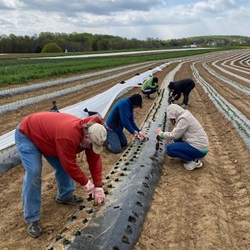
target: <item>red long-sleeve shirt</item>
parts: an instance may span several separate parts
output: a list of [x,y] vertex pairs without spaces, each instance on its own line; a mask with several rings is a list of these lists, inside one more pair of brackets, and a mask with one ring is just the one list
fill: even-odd
[[96,155],[92,149],[84,149],[80,147],[80,143],[84,135],[82,130],[83,125],[93,121],[101,124],[102,122],[98,116],[92,116],[82,119],[66,113],[46,112],[38,112],[30,115],[24,118],[21,122],[19,129],[25,135],[32,140],[32,142],[36,145],[43,155],[47,156],[58,157],[64,169],[71,177],[74,180],[82,185],[86,185],[88,181],[87,176],[82,171],[76,161],[76,155],[84,150],[87,158],[91,175],[95,186],[102,186],[102,160],[101,155],[97,154]]

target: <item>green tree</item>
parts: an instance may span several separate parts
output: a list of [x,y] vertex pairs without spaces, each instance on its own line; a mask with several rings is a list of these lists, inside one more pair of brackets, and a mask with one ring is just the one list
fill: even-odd
[[42,50],[41,53],[61,53],[63,51],[61,47],[55,43],[49,43],[45,45]]

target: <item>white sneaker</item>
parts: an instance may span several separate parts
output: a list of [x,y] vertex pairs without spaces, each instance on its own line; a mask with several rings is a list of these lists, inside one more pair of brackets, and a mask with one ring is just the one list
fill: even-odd
[[195,169],[196,168],[201,168],[203,164],[202,163],[199,159],[198,161],[189,161],[184,164],[183,163],[183,167],[187,170],[191,170],[190,171]]

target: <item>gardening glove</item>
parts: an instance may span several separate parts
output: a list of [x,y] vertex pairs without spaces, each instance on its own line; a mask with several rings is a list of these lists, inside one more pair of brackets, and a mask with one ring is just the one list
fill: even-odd
[[158,134],[162,131],[161,128],[159,128],[156,130],[156,134],[158,137]]
[[139,136],[139,132],[138,131],[134,131],[134,138],[138,138]]
[[94,189],[95,187],[93,183],[89,180],[88,179],[88,183],[84,186],[83,187],[86,192],[88,195],[92,195],[93,197],[94,193]]
[[140,130],[138,138],[141,139],[148,139],[148,135],[145,134],[141,131]]
[[103,188],[99,187],[95,187],[94,190],[94,205],[100,205],[104,203],[105,195]]
[[165,138],[165,133],[160,129],[162,128],[158,128],[156,131],[156,135],[161,138],[163,138],[161,139]]

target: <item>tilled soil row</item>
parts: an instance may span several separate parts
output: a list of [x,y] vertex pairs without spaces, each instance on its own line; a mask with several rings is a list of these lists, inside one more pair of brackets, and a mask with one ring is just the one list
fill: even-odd
[[[241,73],[242,72],[238,71],[233,72],[236,76],[233,76],[234,75],[229,75],[225,72],[222,71],[213,65],[212,62],[208,62],[207,65],[212,69],[217,72],[221,75],[230,79],[233,81],[238,83],[247,87],[249,87],[249,83],[248,83],[241,79],[237,77],[238,76],[243,76],[245,78],[249,79],[249,75]],[[232,72],[232,71],[227,68],[226,68],[222,65],[217,63],[216,65],[220,66],[221,67],[230,72]],[[250,70],[246,67],[245,68],[246,70]]]
[[[249,249],[250,245],[250,232],[249,228],[250,222],[250,201],[249,197],[250,191],[250,187],[249,183],[250,177],[248,169],[249,161],[249,151],[244,143],[230,122],[222,117],[200,85],[198,84],[191,94],[189,109],[197,118],[201,123],[208,135],[210,143],[210,151],[203,161],[204,168],[196,171],[188,172],[179,166],[184,162],[166,157],[163,174],[154,196],[154,200],[144,225],[141,237],[137,245],[136,250],[149,249],[176,249],[180,250],[189,249]],[[175,76],[176,80],[187,77],[192,77],[192,72],[187,62]],[[209,81],[209,76],[204,74],[205,81]],[[249,104],[245,103],[247,106],[249,109]],[[229,97],[225,94],[225,98]]]
[[227,100],[242,113],[247,117],[250,118],[250,114],[248,109],[247,111],[248,106],[250,102],[250,96],[244,95],[243,93],[232,86],[226,83],[219,78],[211,74],[205,69],[201,63],[197,64],[195,64],[195,66],[199,72],[200,76],[204,79],[205,79],[207,83],[211,86],[222,96]]
[[[154,195],[152,204],[142,230],[141,237],[135,249],[139,250],[152,249],[176,249],[180,250],[195,249],[250,249],[250,203],[249,199],[250,189],[250,178],[248,169],[249,161],[249,152],[240,136],[230,122],[220,114],[201,86],[197,83],[196,88],[191,92],[189,109],[201,123],[208,135],[210,143],[210,150],[207,156],[203,159],[204,168],[189,172],[182,168],[183,161],[166,157],[163,168],[163,174]],[[43,172],[43,186],[41,220],[44,231],[43,235],[36,240],[32,240],[26,233],[26,226],[23,220],[21,198],[21,188],[24,171],[21,165],[6,173],[1,179],[0,186],[1,190],[0,201],[1,224],[0,229],[1,238],[0,249],[44,249],[49,246],[58,233],[73,234],[77,227],[85,226],[82,220],[76,227],[64,228],[67,223],[78,208],[61,205],[55,203],[56,185],[52,168],[44,161]],[[6,131],[14,127],[23,116],[36,111],[49,110],[52,99],[32,107],[27,107],[7,115],[2,123]],[[58,104],[67,106],[96,95],[100,86],[87,88],[81,93],[57,99]],[[110,171],[122,154],[113,155],[105,149],[103,155],[103,176],[110,176]],[[141,124],[144,120],[148,111],[153,103],[154,99],[144,99],[144,109],[135,111],[136,123]],[[174,80],[190,77],[193,78],[192,72],[190,68],[191,61],[184,64],[176,74]],[[178,63],[175,63],[156,74],[161,84],[165,77]],[[83,171],[89,174],[86,165],[85,157],[81,155],[78,160]],[[77,185],[76,194],[86,197],[81,187]],[[124,95],[127,96],[138,92],[138,88]],[[204,73],[205,80],[210,82],[210,76]],[[133,137],[127,134],[129,141]],[[91,211],[85,218],[91,217]],[[250,106],[247,102],[246,108]],[[117,79],[113,84],[117,84]]]

